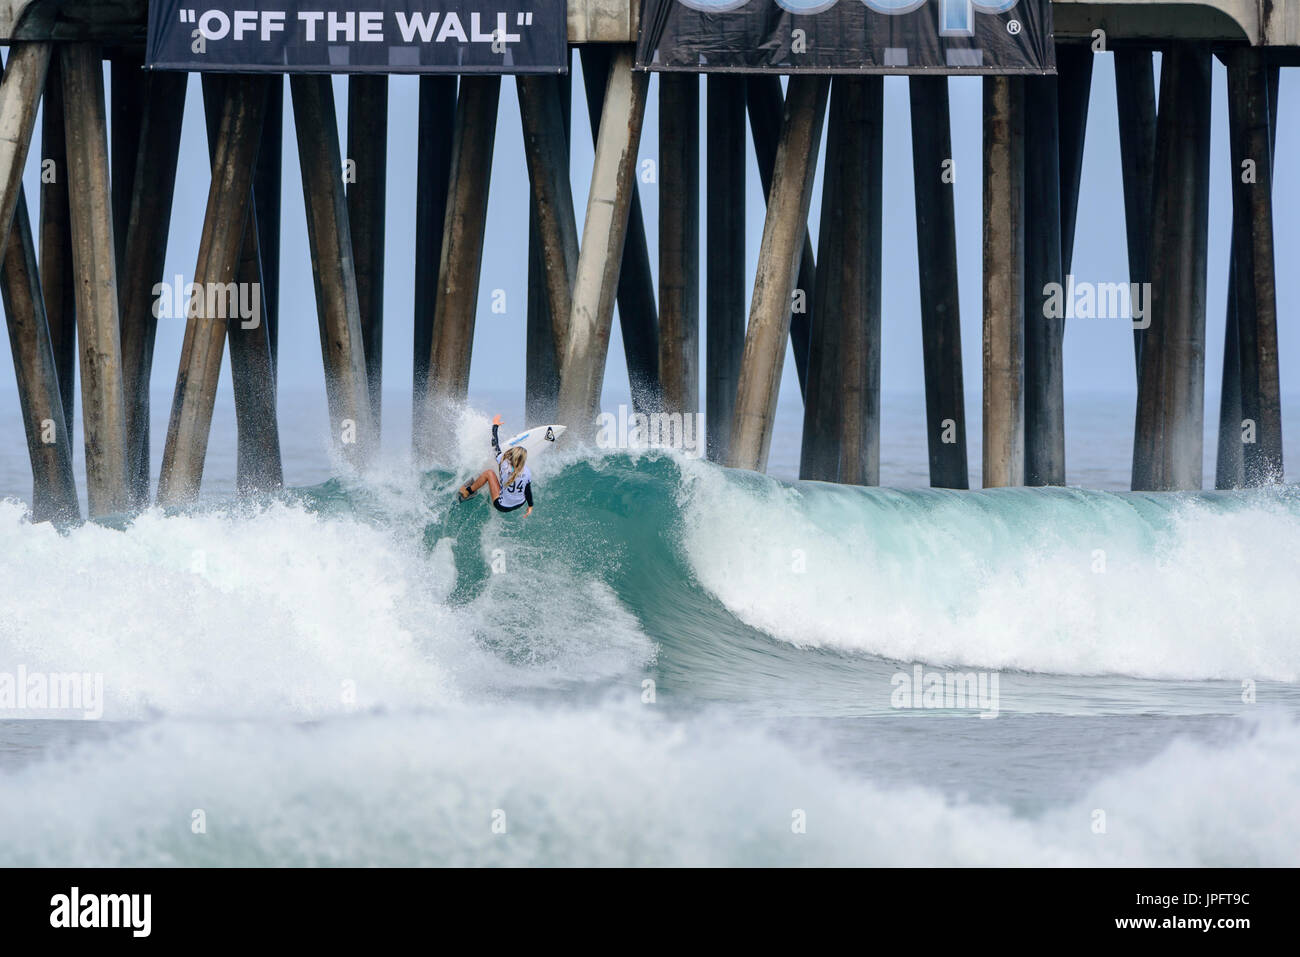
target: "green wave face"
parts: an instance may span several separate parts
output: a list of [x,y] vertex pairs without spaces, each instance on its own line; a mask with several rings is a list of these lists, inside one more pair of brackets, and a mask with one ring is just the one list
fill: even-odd
[[555,463],[535,481],[539,505],[532,516],[495,514],[482,493],[468,504],[453,503],[454,476],[440,471],[422,476],[419,508],[336,482],[300,493],[319,512],[352,514],[403,535],[417,528],[425,554],[450,553],[444,602],[472,622],[477,641],[509,664],[527,667],[598,659],[617,646],[627,653],[623,663],[596,668],[603,679],[626,683],[653,680],[657,694],[686,707],[723,699],[758,711],[832,713],[889,710],[889,679],[906,663],[1012,672],[1049,694],[1053,677],[1122,676],[1140,680],[1295,681],[1300,671],[1300,643],[1292,626],[1300,611],[1287,582],[1300,554],[1300,502],[1290,489],[1248,493],[1155,494],[1036,489],[974,491],[894,490],[783,482],[675,457],[614,455]]

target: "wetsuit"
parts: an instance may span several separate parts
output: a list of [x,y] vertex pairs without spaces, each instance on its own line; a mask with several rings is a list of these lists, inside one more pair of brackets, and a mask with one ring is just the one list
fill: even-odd
[[534,503],[531,490],[531,475],[528,465],[524,465],[513,483],[507,484],[513,469],[510,463],[503,458],[504,454],[499,444],[498,432],[499,426],[494,424],[492,428],[492,444],[496,457],[498,475],[501,485],[501,495],[493,501],[494,508],[502,512],[510,512],[526,504],[532,509]]

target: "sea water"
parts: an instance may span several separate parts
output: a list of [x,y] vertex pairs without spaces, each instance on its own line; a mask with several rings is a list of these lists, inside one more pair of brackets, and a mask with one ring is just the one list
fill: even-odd
[[[490,415],[524,426],[518,396],[475,396],[455,430],[461,447],[433,469],[411,465],[409,396],[385,395],[385,449],[373,470],[357,475],[330,457],[323,394],[280,395],[287,491],[247,503],[234,500],[234,430],[228,404],[219,403],[199,507],[59,530],[29,523],[30,474],[21,442],[0,451],[0,779],[0,865],[479,864],[1040,864],[1295,865],[1300,855],[1300,493],[1285,484],[1247,493],[1126,493],[1132,438],[1132,399],[1071,397],[1069,481],[1089,489],[929,491],[921,398],[886,396],[880,489],[797,483],[798,401],[782,403],[767,477],[667,452],[559,448],[531,463],[538,507],[529,519],[452,501],[457,482],[487,462]],[[5,706],[4,674],[71,692],[71,675],[100,679],[99,721],[77,710]],[[167,396],[155,396],[154,471],[161,453]],[[972,423],[972,485],[978,485],[978,417]]]

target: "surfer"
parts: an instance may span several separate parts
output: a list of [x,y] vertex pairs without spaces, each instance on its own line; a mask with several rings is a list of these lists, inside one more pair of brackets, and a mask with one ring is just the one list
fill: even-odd
[[531,473],[527,466],[527,449],[519,445],[502,451],[499,442],[498,431],[502,423],[501,415],[496,415],[492,423],[492,445],[497,461],[496,469],[488,469],[459,490],[460,501],[464,501],[473,495],[486,483],[490,489],[493,504],[500,512],[512,512],[527,502],[526,518],[534,509],[531,488]]

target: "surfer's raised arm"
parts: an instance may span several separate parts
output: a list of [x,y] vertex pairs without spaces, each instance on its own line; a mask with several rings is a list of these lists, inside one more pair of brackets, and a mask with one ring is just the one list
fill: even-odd
[[502,451],[500,447],[498,432],[499,428],[503,423],[502,417],[498,414],[493,417],[492,426],[491,439],[493,450],[499,461]]

